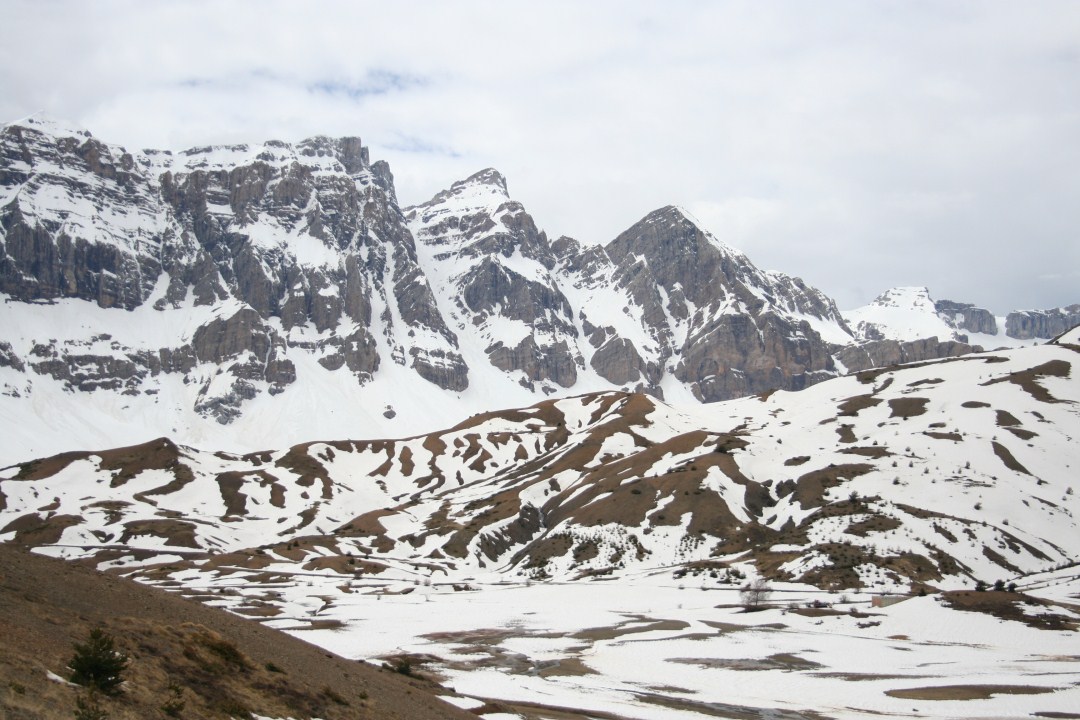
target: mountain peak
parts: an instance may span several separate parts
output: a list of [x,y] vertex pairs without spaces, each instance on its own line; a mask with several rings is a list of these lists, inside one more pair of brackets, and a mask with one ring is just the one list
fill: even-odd
[[928,308],[935,313],[934,302],[930,295],[928,288],[924,286],[903,286],[889,289],[879,295],[871,304],[875,306],[886,307],[919,308]]
[[84,138],[92,137],[90,131],[74,123],[53,117],[43,111],[39,111],[24,118],[3,124],[3,128],[14,127],[29,128],[44,134],[56,137],[69,137],[76,136]]
[[695,254],[700,251],[713,252],[718,250],[724,254],[745,260],[745,256],[713,235],[685,208],[675,205],[668,205],[652,211],[606,246],[613,257],[620,257],[628,250],[648,256],[655,254],[664,257],[676,255]]
[[496,169],[488,167],[477,172],[465,179],[454,183],[451,187],[451,192],[456,192],[470,188],[489,188],[509,198],[506,180],[502,173]]
[[689,225],[695,228],[704,230],[701,225],[685,208],[675,205],[667,205],[651,212],[644,217],[641,222],[650,224],[666,222],[672,225]]
[[495,168],[486,168],[471,175],[463,180],[456,181],[447,189],[441,191],[425,203],[404,209],[407,214],[416,210],[440,207],[445,211],[456,212],[475,212],[485,209],[495,209],[510,200],[505,177]]

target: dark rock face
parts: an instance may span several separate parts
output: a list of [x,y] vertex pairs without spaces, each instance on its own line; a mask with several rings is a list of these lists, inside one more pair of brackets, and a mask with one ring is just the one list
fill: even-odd
[[[640,308],[653,337],[662,348],[660,362],[680,356],[672,371],[676,378],[690,385],[700,401],[711,402],[776,388],[799,389],[836,373],[828,347],[807,322],[794,319],[792,314],[816,317],[845,327],[834,303],[793,277],[761,272],[740,253],[720,244],[677,208],[667,207],[648,215],[609,244],[605,251],[619,269],[617,276]],[[634,363],[628,347],[618,364]],[[678,328],[685,339],[676,340],[672,328]]]
[[448,267],[446,276],[439,281],[440,294],[447,300],[450,322],[459,334],[474,334],[492,338],[483,348],[491,365],[508,374],[521,373],[520,383],[532,390],[554,391],[555,387],[568,388],[578,380],[577,369],[585,364],[577,349],[578,335],[572,308],[551,271],[556,266],[555,254],[546,237],[520,203],[509,199],[504,176],[489,168],[456,183],[426,203],[405,210],[417,242],[427,247],[436,261]]
[[603,339],[590,361],[592,367],[603,377],[614,383],[621,385],[631,385],[645,381],[652,384],[658,381],[659,369],[654,365],[650,366],[644,361],[631,341],[600,330],[600,335]]
[[[162,269],[156,257],[162,236],[156,233],[127,234],[117,228],[113,218],[135,218],[135,222],[152,218],[160,209],[160,201],[149,185],[145,168],[137,166],[130,153],[102,144],[87,133],[56,138],[29,122],[25,125],[11,125],[0,130],[0,197],[11,195],[15,197],[0,207],[0,230],[4,234],[0,252],[0,291],[22,301],[71,297],[92,301],[103,307],[135,308],[149,295]],[[51,195],[69,198],[62,210],[54,211]]]
[[45,120],[4,127],[0,139],[0,292],[23,302],[75,297],[105,308],[138,309],[160,288],[154,309],[209,306],[238,301],[243,305],[197,329],[190,340],[152,352],[119,347],[95,360],[58,343],[29,366],[81,390],[100,388],[138,392],[141,379],[159,372],[189,373],[199,364],[222,365],[233,381],[205,383],[196,410],[225,422],[238,415],[241,404],[264,390],[275,395],[296,380],[295,364],[286,356],[290,347],[317,353],[324,368],[345,368],[361,383],[369,381],[382,360],[378,346],[383,342],[396,362],[412,367],[420,377],[458,391],[468,386],[468,371],[417,260],[415,246],[396,203],[392,175],[385,163],[372,168],[359,138],[313,138],[293,146],[282,143],[189,150],[178,155],[149,151],[135,155]]
[[935,308],[939,316],[952,326],[967,332],[993,335],[997,335],[998,331],[996,320],[990,311],[965,303],[959,303],[947,300],[935,301]]
[[25,371],[25,365],[14,352],[9,343],[0,341],[0,367],[9,367],[21,372]]
[[934,337],[914,341],[880,340],[863,342],[836,349],[836,357],[849,372],[857,372],[869,369],[887,367],[900,364],[960,356],[974,352],[983,352],[983,347],[955,341],[940,341]]
[[1006,319],[1006,334],[1010,337],[1023,340],[1038,339],[1050,339],[1080,324],[1080,303],[1050,310],[1040,311],[1018,311],[1009,314]]

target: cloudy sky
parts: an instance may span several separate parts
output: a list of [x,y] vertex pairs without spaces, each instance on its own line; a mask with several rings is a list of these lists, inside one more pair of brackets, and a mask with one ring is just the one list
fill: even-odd
[[586,242],[606,242],[655,207],[681,204],[724,241],[746,252],[757,265],[801,276],[849,309],[897,285],[927,285],[934,297],[977,303],[997,312],[1080,302],[1080,2],[907,0],[792,2],[509,2],[228,2],[0,0],[0,123],[41,111],[83,126],[105,141],[127,146],[181,149],[201,144],[359,134],[377,159],[390,161],[403,204],[423,201],[452,182],[490,165],[505,173],[511,191],[552,238],[565,233]]

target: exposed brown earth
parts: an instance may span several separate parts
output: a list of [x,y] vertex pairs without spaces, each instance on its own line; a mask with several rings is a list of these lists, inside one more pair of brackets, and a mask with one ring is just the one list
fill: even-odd
[[976,700],[989,699],[996,695],[1006,694],[1017,695],[1028,695],[1052,693],[1056,688],[1046,687],[1018,685],[946,685],[903,689],[886,691],[887,695],[898,698],[920,700]]
[[[1006,620],[1021,622],[1035,628],[1058,631],[1063,630],[1075,631],[1080,629],[1080,623],[1076,619],[1053,611],[1056,606],[1052,602],[1018,592],[988,590],[983,592],[975,591],[955,591],[942,593],[942,598],[953,609],[965,611],[982,612]],[[1028,610],[1043,609],[1039,614],[1031,614],[1025,611],[1024,605]]]
[[0,545],[0,636],[4,641],[0,659],[0,715],[10,720],[48,720],[71,717],[81,690],[47,678],[48,671],[65,678],[74,642],[84,640],[92,628],[100,627],[115,638],[118,648],[131,657],[122,695],[102,702],[112,720],[164,717],[161,705],[171,696],[170,683],[178,686],[184,717],[217,718],[244,717],[251,712],[270,717],[321,718],[328,720],[364,718],[439,719],[476,717],[435,699],[432,684],[336,656],[283,633],[191,601],[70,563],[34,555],[8,545]]

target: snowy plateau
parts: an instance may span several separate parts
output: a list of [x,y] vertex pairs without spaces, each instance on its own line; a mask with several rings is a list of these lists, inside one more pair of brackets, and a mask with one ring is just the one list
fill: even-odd
[[1080,306],[996,316],[969,304],[933,300],[925,288],[893,288],[867,307],[841,313],[825,294],[788,275],[762,271],[675,206],[654,211],[602,248],[546,238],[495,170],[484,170],[415,207],[398,207],[392,174],[354,138],[133,153],[52,120],[32,118],[0,132],[0,538],[196,598],[306,639],[344,657],[379,663],[401,660],[443,686],[445,700],[487,718],[681,718],[1080,717],[1080,504],[1075,493],[1080,465]]

